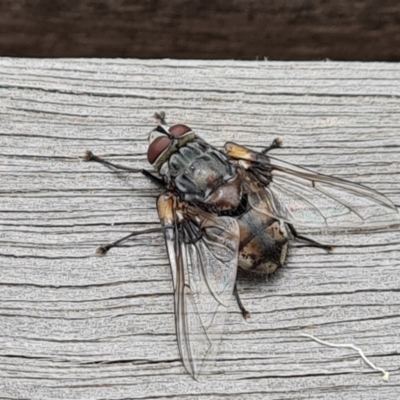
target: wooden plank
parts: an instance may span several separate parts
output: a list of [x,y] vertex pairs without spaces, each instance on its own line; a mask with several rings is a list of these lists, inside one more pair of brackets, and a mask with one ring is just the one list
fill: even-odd
[[[175,336],[171,279],[162,237],[156,234],[138,238],[104,258],[95,257],[95,248],[138,228],[159,226],[154,202],[159,190],[140,175],[117,175],[99,166],[81,162],[85,149],[133,167],[146,167],[147,134],[153,127],[152,113],[163,108],[171,122],[185,122],[211,143],[220,147],[229,139],[259,150],[278,135],[286,146],[273,154],[287,161],[370,186],[387,195],[397,206],[400,202],[400,65],[379,63],[186,61],[156,60],[54,60],[2,58],[0,64],[1,213],[0,304],[0,398],[24,399],[133,399],[143,398],[358,399],[373,398],[398,399],[400,388],[399,362],[400,236],[398,229],[352,234],[318,234],[316,239],[337,245],[332,253],[293,244],[287,265],[268,280],[240,279],[241,298],[253,316],[245,323],[232,303],[218,360],[207,380],[195,382],[185,371],[180,360]],[[386,384],[350,350],[327,348],[298,335],[305,331],[336,343],[353,343],[362,348],[372,361],[392,373]]]
[[399,1],[357,0],[338,0],[334,1],[318,0],[285,0],[263,1],[245,0],[237,1],[215,0],[211,2],[182,0],[165,0],[128,2],[123,0],[81,0],[72,4],[64,0],[43,1],[1,0],[0,5],[0,54],[10,56],[49,57],[114,57],[220,59],[261,59],[266,58],[282,60],[314,60],[319,59],[400,61],[399,7]]

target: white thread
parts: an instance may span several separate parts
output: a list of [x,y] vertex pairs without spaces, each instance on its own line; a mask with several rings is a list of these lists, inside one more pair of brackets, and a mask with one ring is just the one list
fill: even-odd
[[351,348],[357,351],[365,362],[374,370],[382,372],[383,376],[382,377],[382,381],[383,379],[386,383],[389,379],[389,373],[383,369],[374,365],[371,361],[368,360],[361,349],[357,347],[352,344],[335,344],[319,339],[312,335],[311,334],[301,333],[300,335],[304,337],[308,337],[319,343],[330,347],[343,348]]

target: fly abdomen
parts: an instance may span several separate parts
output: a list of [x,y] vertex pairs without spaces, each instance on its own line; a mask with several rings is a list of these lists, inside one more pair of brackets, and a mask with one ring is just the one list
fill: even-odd
[[260,274],[270,274],[283,264],[286,258],[288,243],[288,238],[286,226],[277,220],[267,215],[250,208],[245,214],[238,218],[240,229],[240,250],[238,263],[241,268],[250,271]]

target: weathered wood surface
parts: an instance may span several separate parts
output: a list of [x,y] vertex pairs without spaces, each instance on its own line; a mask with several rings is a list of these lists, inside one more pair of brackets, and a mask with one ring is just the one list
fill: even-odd
[[[370,186],[387,195],[395,204],[400,205],[400,64],[235,62],[104,60],[48,60],[0,59],[1,222],[0,293],[0,398],[21,399],[251,398],[256,399],[398,399],[400,394],[400,260],[400,233],[396,229],[350,235],[319,235],[320,240],[338,245],[332,255],[310,247],[292,246],[287,266],[267,281],[240,280],[243,301],[253,315],[246,324],[233,303],[219,357],[210,378],[196,383],[185,371],[180,360],[175,337],[171,277],[162,238],[159,234],[139,238],[101,258],[94,255],[97,245],[117,239],[131,230],[158,225],[154,199],[159,192],[141,175],[119,176],[99,166],[85,163],[79,157],[88,149],[134,167],[146,167],[147,134],[153,125],[152,112],[165,109],[171,122],[186,122],[213,145],[220,146],[229,139],[259,149],[279,134],[286,146],[273,152],[282,159]],[[327,348],[298,335],[306,331],[329,341],[358,344],[372,360],[392,374],[386,384],[352,350]]]

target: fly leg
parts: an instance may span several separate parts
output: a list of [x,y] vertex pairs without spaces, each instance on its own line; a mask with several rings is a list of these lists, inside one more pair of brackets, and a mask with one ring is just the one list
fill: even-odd
[[292,235],[295,240],[299,240],[303,241],[308,242],[311,246],[321,248],[329,252],[333,251],[333,246],[327,245],[322,244],[314,240],[304,236],[298,234],[296,230],[292,224],[287,224]]
[[108,250],[112,249],[111,248],[119,246],[121,243],[134,236],[137,236],[142,234],[155,233],[162,232],[162,228],[160,227],[158,228],[153,228],[140,231],[137,231],[133,232],[126,236],[116,241],[99,247],[96,251],[97,254],[103,256],[107,254]]
[[242,315],[245,320],[249,318],[251,316],[250,312],[247,311],[243,305],[239,296],[236,283],[235,283],[233,292],[236,300],[241,311]]
[[158,186],[162,188],[166,188],[166,184],[163,179],[161,179],[154,175],[150,172],[144,169],[136,169],[117,164],[105,160],[100,157],[95,155],[90,151],[86,151],[84,158],[83,156],[84,161],[91,162],[96,162],[104,165],[111,168],[115,169],[141,173],[148,178],[154,183]]
[[[110,168],[118,170],[123,170],[133,172],[139,172],[148,178],[157,185],[163,188],[167,187],[166,186],[165,181],[155,176],[148,171],[143,169],[136,169],[113,163],[105,160],[95,155],[91,151],[87,151],[84,157],[84,161],[91,162],[96,162],[104,165]],[[126,236],[116,241],[99,247],[96,252],[99,255],[104,256],[111,248],[116,247],[133,236],[137,236],[143,234],[151,233],[162,232],[162,228],[153,228],[148,230],[137,231],[133,232]]]
[[264,155],[271,150],[277,148],[279,148],[283,146],[283,143],[281,139],[279,138],[275,138],[269,147],[268,147],[261,151],[261,154],[265,154]]

